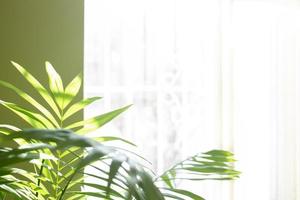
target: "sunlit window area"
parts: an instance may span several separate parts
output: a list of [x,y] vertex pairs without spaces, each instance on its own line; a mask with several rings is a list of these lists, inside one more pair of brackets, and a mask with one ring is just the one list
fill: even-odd
[[0,200],[300,200],[300,0],[42,0],[0,0]]
[[187,187],[210,199],[246,200],[255,199],[267,200],[299,198],[299,117],[299,49],[300,22],[299,1],[262,1],[238,0],[234,1],[200,0],[167,0],[163,1],[115,0],[110,1],[88,0],[85,5],[85,96],[104,96],[103,102],[86,110],[85,116],[93,115],[100,109],[106,109],[132,103],[133,107],[120,119],[107,128],[107,130],[135,141],[143,155],[151,161],[156,172],[160,173],[187,156],[215,148],[221,148],[235,152],[237,161],[236,166],[242,173],[239,179],[233,182],[217,182],[187,183]]

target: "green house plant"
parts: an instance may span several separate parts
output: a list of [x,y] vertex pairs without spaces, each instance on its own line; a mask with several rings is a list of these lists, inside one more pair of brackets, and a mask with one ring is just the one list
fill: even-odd
[[[4,178],[2,186],[0,178],[0,195],[5,196],[12,195],[16,198],[40,199],[59,200],[66,199],[70,200],[77,199],[85,199],[87,195],[103,199],[125,199],[148,200],[171,199],[204,199],[191,192],[177,188],[177,179],[186,179],[191,181],[208,180],[228,180],[239,177],[239,172],[235,171],[232,164],[235,160],[230,152],[219,150],[214,150],[190,157],[174,166],[159,176],[154,174],[146,167],[130,158],[123,152],[114,147],[102,145],[105,141],[118,140],[129,143],[124,139],[112,136],[102,136],[92,139],[82,136],[98,129],[129,108],[128,106],[84,120],[73,123],[67,122],[69,118],[100,98],[96,97],[85,99],[78,102],[73,102],[74,97],[78,94],[82,83],[82,74],[77,75],[65,88],[60,76],[49,62],[46,62],[46,69],[49,79],[49,91],[40,82],[23,67],[12,61],[14,66],[44,100],[44,103],[38,102],[28,94],[15,86],[7,82],[0,81],[0,85],[12,90],[32,106],[32,109],[24,108],[11,102],[0,100],[0,104],[13,112],[23,119],[34,129],[27,131],[11,125],[1,125],[0,132],[5,138],[16,140],[17,148],[6,147],[0,151],[3,155],[18,152],[26,159],[18,161],[32,163],[33,170],[28,172],[30,180],[26,179],[26,191],[22,191],[21,187],[24,182],[22,176],[14,176],[12,180],[7,182]],[[85,173],[81,169],[90,164],[101,173],[97,175]],[[84,178],[89,175],[100,180],[96,183],[87,183]],[[85,185],[93,188],[96,192],[77,190]],[[10,168],[10,164],[4,168],[4,173],[10,170],[27,170],[18,168]],[[92,151],[99,151],[96,157],[90,156]],[[101,162],[103,168],[99,168],[94,162]],[[25,133],[33,138],[26,138],[24,133]],[[67,148],[63,148],[63,140]],[[69,129],[65,131],[60,129]]]

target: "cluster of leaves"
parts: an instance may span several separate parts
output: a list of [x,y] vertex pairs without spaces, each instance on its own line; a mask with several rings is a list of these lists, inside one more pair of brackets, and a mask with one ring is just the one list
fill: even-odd
[[[152,195],[154,199],[162,199],[161,194],[154,184],[150,175],[137,163],[121,152],[118,152],[114,147],[105,146],[98,142],[90,138],[82,136],[66,130],[61,130],[31,129],[33,130],[15,131],[10,131],[0,135],[3,141],[14,140],[20,143],[31,143],[24,145],[20,145],[16,148],[2,147],[0,150],[1,159],[0,170],[0,189],[2,196],[9,194],[13,194],[15,198],[22,199],[52,199],[51,194],[47,193],[46,184],[41,184],[41,180],[47,181],[47,184],[53,184],[54,180],[44,177],[25,169],[21,169],[13,165],[22,162],[26,162],[43,167],[48,169],[49,173],[53,173],[61,178],[65,179],[65,183],[61,189],[60,195],[56,198],[59,200],[65,199],[67,193],[73,194],[69,199],[81,199],[86,195],[95,196],[100,198],[109,199],[121,198],[122,199],[142,199],[139,195]],[[54,156],[58,151],[62,152],[71,151],[72,148],[79,148],[86,152],[82,155],[77,157],[76,161],[70,168],[69,175],[59,173],[46,162],[41,162],[41,160],[46,161],[50,161],[59,159]],[[97,184],[84,182],[74,178],[76,174],[85,174],[84,169],[89,164],[97,169],[97,174],[86,174],[98,179]],[[96,188],[98,192],[79,191],[73,190],[75,184],[81,184]],[[95,161],[99,161],[109,166],[105,169],[92,165]],[[13,174],[22,175],[25,179],[19,179]],[[119,187],[118,191],[112,188]],[[63,163],[67,166],[71,163]],[[99,183],[104,181],[104,185]]]
[[[167,198],[176,199],[202,199],[201,197],[188,191],[176,188],[176,181],[181,179],[192,180],[202,180],[213,179],[217,180],[234,179],[240,174],[233,169],[232,163],[234,160],[231,153],[219,150],[214,150],[206,153],[193,156],[176,165],[158,177],[145,167],[141,165],[114,147],[105,146],[93,139],[82,136],[96,130],[126,110],[129,105],[82,121],[72,122],[71,117],[101,97],[93,97],[74,102],[74,98],[78,95],[82,82],[82,74],[77,75],[65,88],[60,76],[49,62],[46,62],[46,71],[48,75],[50,92],[32,75],[23,67],[16,63],[12,62],[14,66],[33,87],[45,102],[44,104],[37,101],[30,95],[8,82],[0,81],[0,85],[12,90],[32,106],[31,110],[7,101],[0,100],[0,104],[12,111],[34,128],[28,131],[23,131],[12,125],[0,125],[0,133],[4,139],[13,139],[17,144],[18,148],[1,147],[0,156],[5,159],[0,165],[0,197],[8,194],[12,194],[21,199],[37,199],[62,200],[85,199],[86,196],[93,196],[102,199],[115,199],[158,200]],[[121,138],[109,136],[97,136],[97,140],[102,142],[114,140],[119,140],[132,144]],[[13,167],[20,162],[30,163],[34,170],[28,171]],[[88,165],[92,167],[99,173],[95,174],[84,172],[83,168]],[[86,182],[84,177],[93,177],[97,182]],[[86,186],[94,189],[90,191],[79,189]],[[164,183],[164,187],[158,187],[159,183]],[[61,130],[68,129],[69,131]]]

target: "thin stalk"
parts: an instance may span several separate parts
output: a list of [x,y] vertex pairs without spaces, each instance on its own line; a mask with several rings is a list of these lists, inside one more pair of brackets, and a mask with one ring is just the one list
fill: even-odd
[[57,198],[59,190],[59,184],[58,184],[60,180],[59,179],[60,164],[60,153],[57,152],[57,156],[59,159],[57,160],[56,167],[57,168],[56,170],[56,174],[55,189],[54,187],[55,191],[55,198]]
[[[39,176],[37,183],[38,188],[39,187],[41,183],[41,178],[40,178],[42,175],[45,161],[43,158],[42,163],[42,164],[38,174]],[[40,196],[39,195],[39,192],[36,192],[36,197]]]
[[166,173],[170,172],[170,171],[175,169],[178,165],[180,165],[184,162],[191,159],[196,156],[199,154],[197,154],[192,156],[191,156],[182,161],[181,161],[174,165],[172,167],[165,171],[160,175],[155,178],[154,181],[155,182],[160,178],[166,174]]
[[[55,187],[56,185],[55,192],[55,198],[57,198],[60,191],[59,190],[60,187],[59,186],[60,180],[59,175],[60,169],[61,171],[60,167],[61,153],[59,152],[57,152],[57,158],[58,156],[57,165],[56,179],[56,183]],[[63,109],[62,111],[61,109],[61,118],[59,119],[60,121],[60,127],[58,128],[62,129],[63,127],[63,118],[62,120],[64,113]]]
[[62,192],[59,199],[57,200],[62,200],[62,198],[64,195],[70,183],[77,173],[77,169],[72,175],[66,184],[63,190],[62,191]]

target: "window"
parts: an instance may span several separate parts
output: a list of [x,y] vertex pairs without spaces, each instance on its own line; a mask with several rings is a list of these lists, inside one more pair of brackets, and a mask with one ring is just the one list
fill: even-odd
[[109,127],[105,127],[99,131],[123,136],[136,143],[144,156],[150,160],[158,173],[183,157],[214,148],[221,148],[234,151],[239,161],[237,168],[243,172],[241,179],[233,182],[195,184],[195,190],[209,199],[236,200],[275,200],[300,199],[300,161],[299,110],[300,13],[298,1],[288,0],[283,1],[226,0],[87,0],[85,6],[85,96],[104,96],[102,102],[86,111],[86,116],[94,115],[100,111],[133,103],[133,107]]

